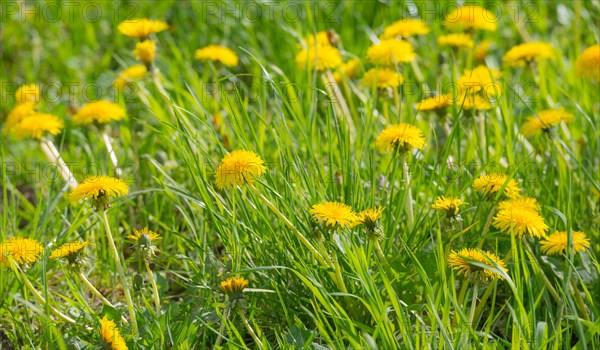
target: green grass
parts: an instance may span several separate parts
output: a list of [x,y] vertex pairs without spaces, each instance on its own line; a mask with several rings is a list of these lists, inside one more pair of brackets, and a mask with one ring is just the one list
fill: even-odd
[[[2,2],[0,44],[3,119],[14,105],[13,88],[25,83],[40,82],[46,93],[39,110],[62,117],[67,125],[54,140],[80,183],[88,175],[111,175],[112,167],[98,129],[73,125],[69,109],[97,98],[114,100],[127,108],[128,117],[108,128],[131,193],[114,201],[107,215],[118,247],[126,261],[129,278],[139,273],[144,285],[132,293],[141,337],[133,339],[131,326],[118,320],[129,315],[100,215],[86,206],[67,202],[68,189],[34,141],[15,141],[3,136],[0,154],[2,164],[0,242],[12,236],[38,239],[47,250],[42,259],[24,270],[27,277],[49,302],[40,304],[11,269],[0,269],[0,348],[94,348],[101,342],[99,320],[104,314],[116,321],[130,349],[212,349],[221,331],[225,348],[258,348],[238,311],[226,314],[228,301],[218,284],[229,276],[241,276],[251,281],[240,304],[252,329],[265,348],[373,348],[386,349],[401,348],[563,348],[592,349],[600,347],[599,298],[600,161],[598,83],[576,77],[573,63],[583,49],[598,42],[598,2],[520,2],[519,22],[514,20],[517,3],[484,2],[502,11],[497,31],[476,34],[476,42],[487,39],[493,42],[485,63],[502,71],[503,94],[485,114],[485,138],[480,140],[477,122],[458,106],[448,109],[448,136],[435,115],[416,111],[414,105],[425,96],[411,64],[398,67],[405,79],[399,104],[385,91],[360,87],[360,75],[340,85],[357,132],[353,136],[318,74],[296,66],[294,60],[301,37],[330,27],[339,34],[345,57],[360,57],[367,69],[366,51],[385,26],[408,15],[409,4],[393,1],[290,2],[261,4],[262,15],[249,21],[250,2],[153,1],[96,3],[103,15],[96,21],[85,20],[78,6],[72,19],[63,13],[57,21],[44,18],[43,11],[56,2],[37,2],[41,13],[24,21],[21,13],[9,14],[23,3]],[[545,256],[536,238],[520,238],[485,224],[494,205],[471,187],[475,177],[492,172],[507,174],[519,182],[526,196],[537,198],[549,231],[585,231],[592,245],[583,252]],[[128,16],[167,20],[171,29],[157,34],[156,75],[140,81],[136,92],[116,96],[110,87],[118,72],[135,62],[131,53],[136,41],[120,34],[115,27]],[[247,186],[223,191],[215,185],[215,171],[224,154],[237,149],[253,150],[265,160],[268,171],[255,186],[325,257],[337,257],[338,271],[318,263],[281,217]],[[477,66],[471,54],[438,48],[435,37],[446,32],[442,22],[445,2],[438,5],[438,15],[428,14],[429,34],[411,39],[418,55],[416,62],[430,91],[455,82],[465,69]],[[380,205],[386,207],[380,222],[385,237],[379,242],[384,257],[363,228],[340,230],[334,235],[323,235],[311,222],[310,206],[323,201],[342,201],[358,211]],[[406,219],[406,191],[400,158],[375,149],[375,138],[387,125],[408,122],[424,130],[427,146],[408,157],[415,222],[411,229]],[[509,267],[502,279],[476,285],[451,270],[446,262],[451,250],[477,246],[501,256]],[[117,309],[106,307],[60,263],[48,258],[52,248],[74,240],[90,241],[84,274]],[[124,236],[146,226],[162,235],[152,266],[161,296],[161,314],[156,317],[147,271]],[[554,45],[558,58],[531,69],[502,67],[502,55],[516,44],[537,39]],[[563,107],[574,115],[572,121],[555,129],[552,134],[525,138],[519,131],[527,116],[541,110]],[[238,53],[241,64],[231,69],[194,61],[194,50],[209,44],[224,44]],[[443,214],[430,208],[438,195],[457,196],[469,203],[461,208],[462,228],[449,229]],[[77,320],[73,325],[56,320],[52,307]],[[342,292],[335,276],[339,272],[348,292]],[[434,2],[417,2],[418,8],[433,8]],[[212,120],[217,113],[223,119],[218,129]],[[59,98],[48,86],[61,86]],[[302,9],[301,21],[291,14]],[[215,80],[222,91],[214,93]]]

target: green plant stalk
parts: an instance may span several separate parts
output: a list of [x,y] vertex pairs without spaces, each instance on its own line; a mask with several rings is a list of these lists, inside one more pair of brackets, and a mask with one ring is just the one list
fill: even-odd
[[245,311],[240,308],[238,308],[238,313],[241,319],[243,324],[248,332],[254,340],[257,345],[260,349],[266,349],[268,348],[264,345],[251,326],[244,312]]
[[77,181],[67,165],[62,158],[57,148],[51,140],[42,137],[39,144],[42,151],[48,160],[51,164],[55,164],[58,168],[61,176],[71,189],[75,189],[78,185]]
[[406,206],[408,221],[408,227],[409,231],[412,231],[414,224],[413,200],[412,196],[412,192],[410,186],[410,179],[408,161],[407,163],[408,154],[404,154],[402,158],[403,174],[403,179],[405,183],[406,197]]
[[523,242],[528,254],[532,257],[531,262],[533,265],[534,263],[539,266],[536,266],[539,270],[545,285],[551,295],[555,301],[559,304],[561,303],[561,300],[558,293],[549,280],[537,262],[537,261],[532,258],[536,256],[535,255],[534,252],[525,238],[524,237],[521,241]]
[[[104,297],[93,285],[85,276],[82,272],[79,272],[78,276],[91,292],[98,298],[106,305],[112,308],[115,308],[113,304]],[[127,319],[123,317],[122,316],[122,320],[126,323],[128,323]]]
[[102,134],[102,137],[106,148],[109,155],[110,160],[114,168],[114,173],[116,178],[120,178],[122,174],[116,154],[112,146],[112,144],[109,136],[105,129]]
[[229,300],[228,300],[226,304],[226,305],[223,316],[224,316],[224,319],[220,326],[219,331],[218,337],[213,347],[213,349],[218,349],[220,346],[224,338],[223,333],[224,335],[226,324],[229,319],[229,314],[232,307],[233,302]]
[[477,303],[478,289],[479,283],[480,282],[476,281],[474,283],[472,299],[470,312],[469,319],[469,325],[474,328],[475,314]]
[[137,338],[139,335],[137,320],[129,286],[119,254],[112,235],[111,233],[110,226],[105,209],[102,213],[103,220],[105,227],[106,235],[109,242],[111,248],[112,248],[116,266],[120,277],[130,317],[132,329],[133,336]]
[[144,258],[144,263],[152,286],[153,292],[153,297],[156,309],[156,316],[159,317],[161,313],[161,308],[160,297],[157,285],[152,270],[150,269],[150,265],[148,261]]

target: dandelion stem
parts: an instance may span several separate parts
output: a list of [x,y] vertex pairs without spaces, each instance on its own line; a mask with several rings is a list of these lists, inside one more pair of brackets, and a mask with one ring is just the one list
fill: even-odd
[[[97,297],[106,305],[114,309],[116,309],[113,304],[104,297],[93,285],[86,277],[82,272],[78,272],[80,273],[78,275],[83,282],[93,294]],[[124,323],[128,323],[127,319],[123,317],[122,316],[122,320]]]
[[260,349],[267,349],[260,339],[254,331],[245,315],[244,311],[240,308],[238,308],[238,313],[241,319],[243,324],[247,330],[248,332],[254,340],[257,345]]
[[577,286],[577,284],[574,278],[571,278],[570,280],[572,288],[573,288],[573,294],[575,297],[575,302],[576,300],[578,306],[581,310],[584,319],[590,321],[590,317],[587,311],[584,303],[582,298],[581,297],[580,292]]
[[153,296],[156,309],[156,317],[160,316],[161,312],[160,296],[153,272],[150,268],[150,265],[148,261],[144,259],[145,266],[148,274],[149,279],[150,279],[153,291]]
[[133,335],[137,338],[139,335],[137,321],[129,286],[119,255],[118,251],[111,233],[109,221],[105,209],[102,213],[107,238],[112,249],[115,261],[120,278],[126,300],[131,321]]
[[40,147],[47,158],[51,164],[55,164],[59,169],[61,176],[71,189],[75,189],[78,185],[77,181],[76,181],[74,176],[62,158],[57,148],[51,140],[47,139],[42,139],[40,142]]
[[474,284],[472,299],[470,314],[469,319],[469,324],[472,328],[474,325],[474,319],[477,302],[478,291],[478,287],[479,283],[476,281]]
[[223,334],[224,334],[227,321],[228,322],[230,310],[231,310],[232,304],[233,302],[228,300],[223,314],[224,318],[219,329],[218,337],[213,347],[213,349],[218,349],[222,342],[224,338]]
[[324,74],[322,78],[325,85],[326,85],[326,89],[325,89],[334,105],[336,111],[344,117],[352,140],[354,140],[356,133],[356,129],[349,109],[345,99],[342,94],[340,89],[334,78],[332,73],[328,69]]
[[560,304],[562,302],[556,290],[552,285],[543,271],[539,266],[538,262],[533,258],[536,256],[533,251],[526,239],[522,238],[524,239],[520,240],[524,243],[525,248],[527,252],[531,258],[531,263],[535,265],[540,274],[541,275],[545,285],[551,295],[556,302]]
[[481,150],[482,154],[482,156],[484,161],[487,160],[487,145],[486,138],[485,117],[482,111],[481,113],[478,113],[477,118],[478,135],[480,152]]
[[406,153],[402,158],[403,172],[403,176],[405,185],[406,195],[406,206],[408,221],[408,227],[409,231],[412,231],[414,223],[413,202],[412,193],[410,185],[410,179],[409,168],[407,160],[408,155]]
[[102,136],[103,140],[107,149],[109,156],[114,168],[114,173],[116,178],[120,178],[122,174],[122,172],[119,166],[117,157],[112,146],[110,138],[106,131],[102,133]]

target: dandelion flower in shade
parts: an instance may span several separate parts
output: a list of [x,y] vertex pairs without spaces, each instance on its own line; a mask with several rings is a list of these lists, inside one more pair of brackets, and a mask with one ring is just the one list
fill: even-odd
[[503,174],[488,174],[480,177],[474,180],[473,186],[475,190],[482,192],[487,198],[492,199],[503,189],[502,194],[508,198],[515,198],[520,196],[521,189],[517,181],[513,179],[508,179],[508,176]]
[[456,9],[447,15],[444,22],[444,26],[449,29],[462,30],[478,30],[495,31],[497,28],[497,24],[498,20],[494,14],[488,10],[480,6],[464,6]]
[[363,224],[368,230],[373,231],[377,229],[378,225],[378,221],[382,216],[384,208],[382,207],[378,207],[370,209],[364,210],[358,213],[357,217],[356,224]]
[[515,205],[513,207],[507,208],[499,211],[494,218],[493,225],[498,229],[504,232],[513,232],[518,236],[522,236],[526,233],[533,237],[545,237],[548,227],[545,223],[544,220],[536,210],[528,209]]
[[[561,254],[565,253],[568,247],[568,232],[555,232],[545,237],[540,243],[541,245],[541,250],[546,254]],[[590,247],[590,241],[583,232],[573,231],[572,236],[573,251],[575,252],[582,251]]]
[[230,277],[220,283],[220,288],[224,293],[228,295],[230,299],[234,299],[243,298],[242,293],[244,289],[249,285],[249,281],[242,277]]
[[432,205],[433,210],[434,209],[446,211],[448,217],[456,217],[459,213],[459,206],[467,203],[456,197],[452,197],[438,196]]
[[11,134],[17,139],[22,139],[27,138],[40,139],[47,134],[55,135],[60,134],[64,126],[64,122],[56,116],[50,114],[40,113],[34,113],[25,117],[11,129]]
[[498,78],[502,75],[500,71],[481,65],[471,70],[469,69],[465,70],[463,75],[458,80],[458,85],[461,91],[465,93],[484,92],[486,96],[496,96],[502,94],[501,85],[495,81]]
[[266,172],[267,169],[264,165],[264,161],[254,152],[243,150],[236,150],[226,155],[221,161],[216,173],[216,183],[219,188],[232,187],[244,184],[252,184],[256,178]]
[[[503,275],[493,270],[501,270],[506,273],[508,272],[506,263],[498,256],[490,252],[477,249],[468,248],[464,248],[458,251],[452,250],[448,258],[448,265],[460,275],[462,275],[467,278],[471,278],[477,281],[486,281],[497,278],[503,280]],[[484,268],[479,265],[476,265],[475,263],[484,265],[489,267],[490,269]]]
[[118,104],[111,102],[102,100],[89,103],[83,106],[76,114],[73,118],[73,122],[80,125],[84,124],[99,123],[101,124],[113,121],[118,121],[124,118],[126,114],[125,109]]
[[498,211],[517,208],[521,208],[527,210],[531,210],[538,211],[542,208],[535,198],[523,197],[519,197],[503,201],[498,204]]
[[295,60],[296,64],[299,68],[303,68],[307,67],[312,70],[321,71],[330,70],[340,66],[342,63],[342,58],[338,49],[332,46],[326,45],[327,46],[309,47],[296,54]]
[[454,48],[471,48],[474,46],[474,42],[471,36],[467,34],[461,33],[454,33],[456,34],[451,34],[440,36],[436,39],[439,46],[448,46]]
[[28,102],[33,103],[35,107],[39,103],[41,96],[41,92],[38,84],[27,84],[21,86],[16,90],[15,95],[15,99],[17,104],[22,104]]
[[108,319],[106,315],[100,320],[101,328],[100,333],[101,337],[108,346],[113,350],[127,350],[128,348],[126,343],[120,332],[117,327],[114,321]]
[[582,53],[577,59],[575,63],[575,71],[578,76],[590,78],[600,82],[600,44],[596,44],[585,49]]
[[453,104],[453,99],[452,95],[448,94],[444,94],[442,95],[434,96],[421,100],[416,106],[417,111],[425,111],[438,110],[446,108]]
[[528,117],[527,121],[523,125],[521,128],[521,133],[526,136],[531,136],[541,131],[548,132],[552,127],[557,125],[564,121],[565,123],[570,121],[572,115],[563,109],[556,110],[546,110],[538,112],[536,115]]
[[44,250],[41,244],[37,240],[26,238],[19,238],[13,237],[0,243],[0,267],[5,266],[8,262],[8,258],[10,255],[16,263],[20,265],[24,265],[31,264],[38,261]]
[[413,60],[416,56],[412,44],[404,40],[388,39],[384,39],[378,44],[374,44],[367,49],[367,60],[373,64],[385,66],[392,66],[396,63],[409,62]]
[[70,202],[76,202],[87,199],[91,199],[97,210],[104,210],[108,208],[110,198],[116,198],[127,194],[129,190],[128,185],[123,180],[105,176],[93,176],[86,179],[73,190],[69,196]]
[[474,52],[474,57],[477,62],[481,62],[484,61],[492,42],[488,40],[484,40],[475,47]]
[[351,79],[357,75],[360,70],[360,63],[361,63],[359,59],[352,59],[347,62],[342,64],[339,68],[339,70],[334,73],[334,81],[338,82],[342,81],[343,75]]
[[429,34],[430,30],[427,24],[423,21],[419,19],[402,19],[386,27],[381,37],[383,39],[391,39],[399,37],[402,38],[406,38],[411,37],[417,35],[424,35]]
[[22,120],[26,117],[30,115],[35,114],[35,104],[31,102],[25,102],[17,105],[9,112],[5,122],[4,123],[3,134],[10,134],[15,125],[16,125]]
[[423,149],[425,145],[425,141],[422,130],[412,125],[404,123],[390,126],[382,131],[375,141],[376,147],[383,151],[390,150],[397,150],[401,152],[408,151],[413,148]]
[[529,42],[512,47],[504,56],[503,59],[504,64],[511,67],[522,67],[531,62],[554,58],[555,56],[553,47],[550,44],[541,42]]
[[336,229],[340,228],[351,227],[355,225],[358,218],[350,206],[339,202],[326,202],[313,205],[310,211],[315,221],[316,221],[324,225],[328,229]]
[[140,60],[146,65],[150,65],[154,61],[156,52],[156,42],[153,40],[145,40],[137,43],[133,53],[134,58]]
[[361,85],[368,87],[376,86],[381,89],[388,88],[395,88],[402,84],[404,80],[403,76],[394,70],[387,68],[372,68],[367,71],[363,76],[361,81]]
[[232,50],[226,47],[218,45],[210,45],[203,48],[197,49],[194,56],[197,60],[206,61],[218,62],[224,65],[230,67],[235,67],[238,63],[239,59],[236,53]]
[[114,89],[122,90],[128,83],[144,78],[148,72],[148,68],[144,65],[133,65],[122,71],[113,83]]
[[90,244],[87,242],[74,241],[76,242],[67,243],[53,250],[50,256],[50,259],[55,259],[66,258],[69,263],[75,266],[79,260],[80,262],[80,257],[82,250]]
[[168,29],[168,24],[162,21],[158,20],[152,20],[144,18],[145,19],[135,19],[127,20],[123,22],[118,25],[118,30],[123,34],[130,37],[135,38],[142,39],[147,37],[152,34]]

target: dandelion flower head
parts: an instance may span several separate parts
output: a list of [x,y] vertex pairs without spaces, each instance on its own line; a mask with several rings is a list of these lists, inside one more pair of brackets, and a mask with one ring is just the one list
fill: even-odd
[[257,177],[265,173],[267,169],[264,165],[264,161],[254,152],[243,150],[236,150],[226,155],[221,161],[216,173],[216,183],[219,188],[232,187],[244,184],[252,184]]

